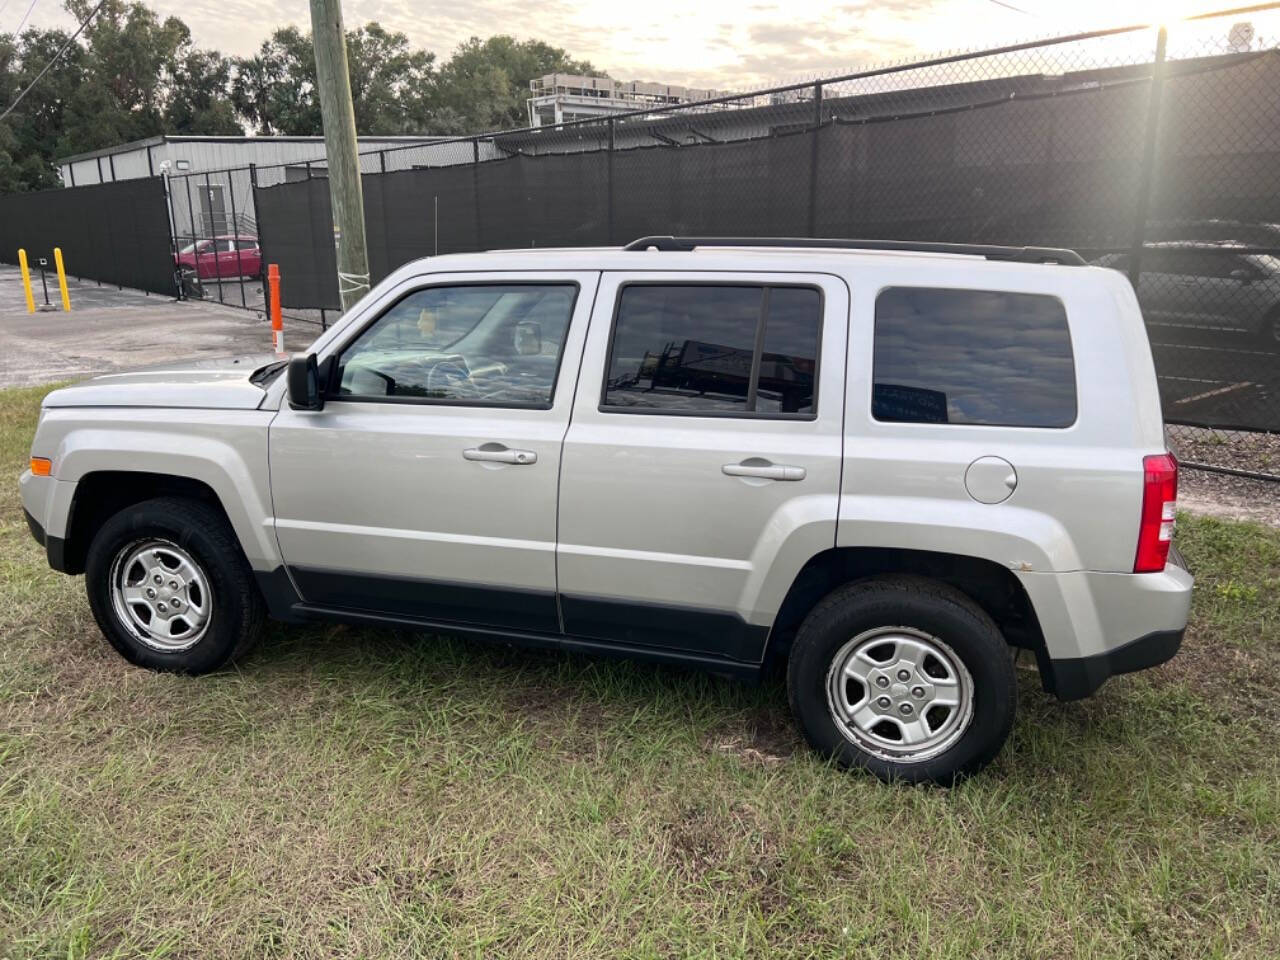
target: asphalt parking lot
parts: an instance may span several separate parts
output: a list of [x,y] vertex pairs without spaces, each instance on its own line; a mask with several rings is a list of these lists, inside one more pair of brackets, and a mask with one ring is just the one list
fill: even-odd
[[1235,332],[1149,322],[1148,332],[1156,365],[1165,417],[1170,422],[1210,422],[1243,429],[1275,430],[1280,417],[1280,346],[1263,345],[1257,337]]
[[[267,309],[263,285],[260,280],[253,278],[204,279],[196,292],[192,294],[192,299],[201,299],[207,303],[252,310],[265,317]],[[284,307],[283,314],[286,319],[318,325],[334,322],[341,315],[341,311]]]
[[[28,314],[18,268],[0,264],[0,387],[33,385],[179,360],[260,353],[271,350],[270,326],[259,314],[197,301],[185,301],[68,278],[72,312],[61,311],[55,279],[50,277],[49,299],[55,308]],[[286,341],[293,350],[305,346],[319,330],[314,325],[298,323],[295,330],[286,329]],[[43,304],[43,295],[37,275],[34,285],[37,304]]]

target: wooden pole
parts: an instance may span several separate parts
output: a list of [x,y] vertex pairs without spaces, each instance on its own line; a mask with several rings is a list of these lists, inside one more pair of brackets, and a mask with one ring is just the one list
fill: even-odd
[[358,302],[369,290],[369,271],[356,132],[340,0],[310,0],[318,88],[326,148],[329,186],[336,248],[340,299],[344,311]]

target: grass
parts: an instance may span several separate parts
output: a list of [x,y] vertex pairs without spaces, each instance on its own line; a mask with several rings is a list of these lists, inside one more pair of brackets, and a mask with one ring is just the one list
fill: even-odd
[[277,628],[237,670],[195,680],[132,669],[96,633],[78,580],[52,573],[24,527],[13,479],[26,456],[41,390],[0,392],[0,531],[0,957],[512,956],[517,957],[1274,957],[1280,947],[1280,589],[1280,534],[1258,527],[1184,516],[1178,541],[1199,576],[1192,627],[1182,656],[1158,671],[1111,680],[1091,702],[1061,705],[1041,693],[1034,673],[1023,674],[1019,722],[1004,753],[986,773],[951,791],[888,786],[829,768],[800,746],[778,684],[751,687],[676,670],[485,646],[443,638],[345,628]]

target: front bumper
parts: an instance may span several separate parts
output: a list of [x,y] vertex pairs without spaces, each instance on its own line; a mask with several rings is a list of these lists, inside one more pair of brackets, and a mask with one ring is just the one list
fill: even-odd
[[46,546],[46,535],[43,527],[30,512],[24,509],[24,515],[28,526],[32,536],[41,547]]
[[33,478],[28,470],[21,479],[24,515],[33,539],[45,549],[48,562],[51,568],[59,572],[70,573],[78,573],[83,571],[69,568],[66,537],[51,535],[32,509],[44,513],[54,492],[54,481],[44,478]]

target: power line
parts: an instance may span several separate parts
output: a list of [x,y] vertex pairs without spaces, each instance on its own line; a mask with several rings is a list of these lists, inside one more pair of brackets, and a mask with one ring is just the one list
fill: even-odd
[[1005,0],[990,0],[990,2],[996,5],[1012,11],[1031,16],[1036,16],[1032,12],[1004,1]]
[[36,4],[37,0],[32,0],[22,18],[15,29],[13,34],[16,38],[20,33]]
[[10,105],[0,115],[0,121],[4,120],[21,102],[26,96],[54,65],[77,38],[93,18],[105,4],[106,0],[100,0],[97,4],[75,31],[26,88],[22,90]]

